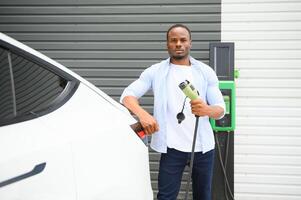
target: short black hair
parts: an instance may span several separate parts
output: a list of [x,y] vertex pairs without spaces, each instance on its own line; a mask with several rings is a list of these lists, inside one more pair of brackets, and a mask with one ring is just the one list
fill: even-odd
[[190,29],[186,26],[182,24],[176,24],[172,25],[167,31],[166,34],[167,41],[168,39],[168,35],[169,33],[172,29],[180,27],[186,29],[188,31],[190,39],[191,39],[191,33]]

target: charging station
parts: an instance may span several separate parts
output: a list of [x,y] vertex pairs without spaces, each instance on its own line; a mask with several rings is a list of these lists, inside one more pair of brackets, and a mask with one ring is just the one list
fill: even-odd
[[225,115],[222,119],[216,120],[210,119],[211,124],[214,131],[216,145],[215,150],[215,159],[212,190],[212,200],[230,200],[234,199],[234,134],[236,118],[236,110],[235,112],[236,104],[235,83],[234,79],[238,76],[235,74],[234,63],[234,43],[210,43],[210,57],[209,64],[215,71],[219,79],[219,87],[223,95],[226,106],[226,111]]

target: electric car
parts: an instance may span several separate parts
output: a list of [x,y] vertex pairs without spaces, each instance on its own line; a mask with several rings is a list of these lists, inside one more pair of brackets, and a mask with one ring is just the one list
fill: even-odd
[[0,199],[7,200],[85,200],[153,200],[153,194],[150,178],[148,155],[148,148],[129,126],[136,122],[127,109],[90,83],[81,77],[55,61],[0,32]]

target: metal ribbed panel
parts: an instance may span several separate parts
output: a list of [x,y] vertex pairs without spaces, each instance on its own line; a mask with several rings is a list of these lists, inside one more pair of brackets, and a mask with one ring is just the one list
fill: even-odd
[[[109,0],[54,0],[47,2],[32,0],[24,1],[20,0],[0,1],[0,31],[5,33],[44,53],[65,65],[90,81],[115,99],[118,100],[123,89],[136,78],[147,67],[167,57],[166,46],[166,31],[173,23],[183,23],[191,27],[193,40],[192,55],[196,58],[208,63],[209,57],[209,41],[220,41],[221,0],[154,0],[150,1],[132,0],[113,1]],[[154,192],[157,192],[157,175],[159,154],[150,151],[151,173]],[[149,93],[140,101],[148,111],[152,112],[153,96]],[[178,198],[183,198],[183,190]],[[185,173],[183,181],[187,180]]]

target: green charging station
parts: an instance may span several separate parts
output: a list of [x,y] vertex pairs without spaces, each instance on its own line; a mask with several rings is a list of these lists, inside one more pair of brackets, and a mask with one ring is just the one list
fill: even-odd
[[212,200],[227,200],[234,199],[234,133],[236,126],[236,94],[235,79],[238,75],[234,68],[234,43],[224,43],[220,42],[218,43],[210,43],[209,47],[210,49],[210,56],[209,65],[213,68],[217,75],[219,80],[219,87],[222,93],[225,102],[226,110],[224,117],[218,120],[210,119],[210,121],[214,134],[216,146],[215,151],[215,159],[212,188]]
[[235,110],[236,106],[235,84],[235,82],[233,81],[219,81],[219,87],[222,92],[226,108],[225,116],[222,119],[218,120],[210,119],[211,124],[214,131],[233,131],[235,130],[236,120],[236,114]]

